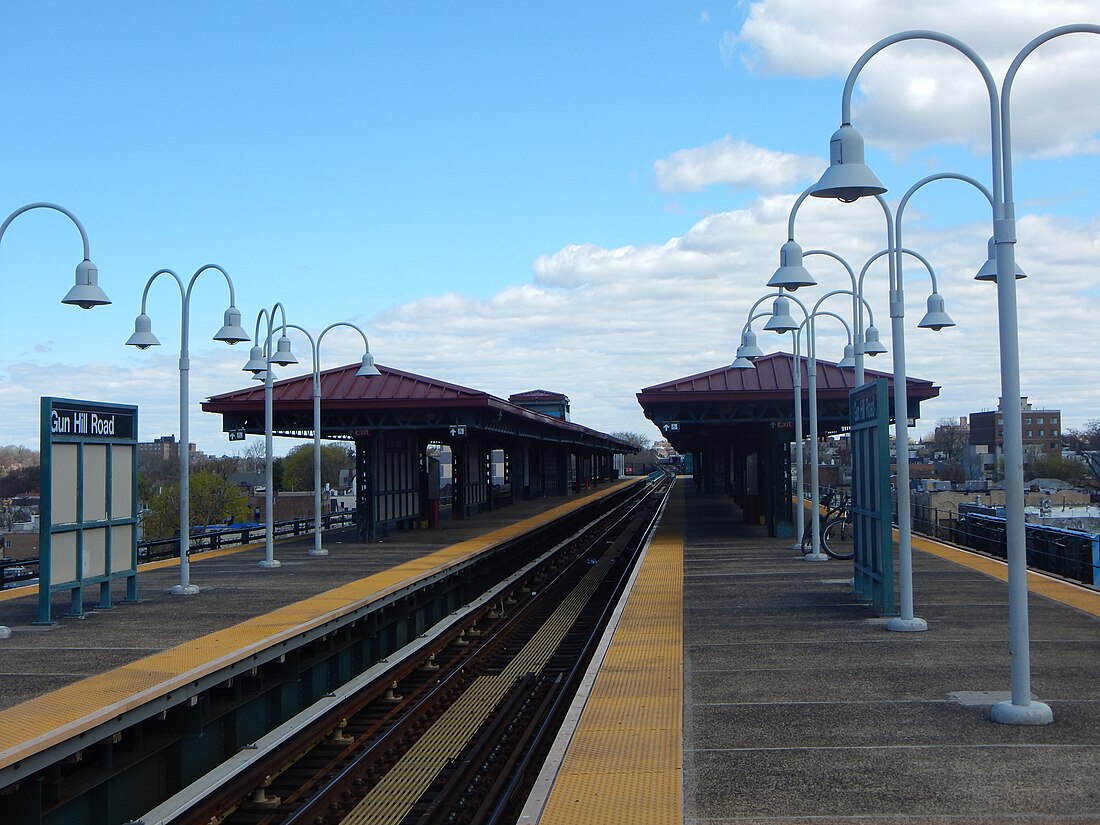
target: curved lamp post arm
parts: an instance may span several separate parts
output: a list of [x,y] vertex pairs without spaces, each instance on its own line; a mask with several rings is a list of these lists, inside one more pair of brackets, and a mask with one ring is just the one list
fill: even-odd
[[74,223],[80,234],[83,246],[83,260],[90,260],[90,246],[87,234],[79,219],[69,210],[57,204],[46,202],[36,202],[19,207],[9,215],[0,226],[0,240],[12,221],[19,216],[28,211],[39,208],[45,208],[57,211],[65,215]]
[[1008,203],[1013,203],[1013,193],[1011,161],[1010,95],[1017,72],[1024,60],[1041,45],[1059,36],[1074,33],[1087,33],[1100,34],[1100,25],[1090,24],[1069,24],[1049,30],[1030,41],[1018,54],[1008,69],[1002,84],[1000,100],[1000,109],[1002,125],[1001,138],[1001,151],[1003,167],[1003,200]]
[[949,35],[929,30],[911,30],[890,35],[869,47],[853,66],[846,80],[842,98],[842,125],[851,126],[851,99],[859,73],[871,58],[884,49],[896,43],[913,40],[929,40],[945,44],[957,50],[969,59],[981,74],[989,97],[993,176],[993,188],[995,200],[1002,201],[1002,120],[996,84],[990,70],[978,54],[965,43]]

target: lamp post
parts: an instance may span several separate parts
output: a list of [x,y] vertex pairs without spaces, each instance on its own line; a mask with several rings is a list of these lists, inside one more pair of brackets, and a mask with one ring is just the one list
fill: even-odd
[[190,464],[188,415],[189,399],[189,324],[190,302],[197,279],[206,271],[215,270],[222,274],[229,288],[229,307],[225,310],[223,327],[214,335],[214,340],[233,344],[249,340],[248,335],[240,325],[240,313],[236,306],[234,285],[228,273],[219,265],[207,264],[197,270],[185,287],[181,277],[171,270],[161,268],[147,280],[142,294],[140,314],[135,318],[135,331],[125,343],[142,350],[161,344],[151,331],[151,319],[146,313],[149,290],[155,280],[162,275],[170,275],[179,288],[181,297],[181,325],[179,367],[179,405],[180,427],[179,462],[179,534],[180,582],[169,591],[175,595],[192,595],[199,592],[199,587],[190,583],[188,554],[190,537],[189,492],[189,468]]
[[0,241],[13,220],[31,210],[42,208],[58,211],[70,219],[79,231],[83,246],[83,260],[76,266],[75,283],[63,299],[62,303],[87,309],[112,303],[98,285],[98,270],[90,260],[89,240],[82,224],[71,211],[57,204],[46,202],[35,202],[21,207],[12,212],[0,225]]
[[365,333],[357,326],[348,322],[337,322],[325,328],[315,339],[305,328],[294,324],[285,324],[286,328],[298,330],[306,336],[311,345],[313,373],[314,465],[314,546],[308,554],[312,556],[326,556],[329,552],[322,546],[321,531],[322,516],[321,509],[321,417],[320,413],[321,397],[321,385],[319,361],[320,345],[326,333],[337,327],[346,327],[357,331],[363,339],[364,349],[361,366],[355,374],[360,377],[370,377],[380,375],[369,350],[369,346]]
[[[111,303],[97,282],[98,270],[90,260],[89,241],[84,227],[72,212],[56,204],[45,202],[37,202],[22,206],[11,213],[0,225],[0,242],[13,220],[28,211],[39,208],[51,209],[62,213],[72,221],[80,233],[83,245],[83,259],[76,267],[75,284],[63,298],[62,303],[86,309]],[[0,638],[8,638],[11,634],[10,628],[0,625]]]
[[[818,516],[820,500],[817,398],[815,318],[821,315],[829,315],[840,321],[847,331],[849,344],[852,340],[851,329],[845,320],[835,313],[819,309],[821,301],[835,293],[830,293],[818,300],[812,311],[808,309],[803,302],[793,296],[781,294],[774,299],[771,317],[765,325],[766,330],[778,332],[793,332],[797,335],[804,326],[807,334],[807,375],[811,454],[811,553],[803,557],[809,561],[825,561],[829,558],[820,550],[820,520]],[[789,301],[794,301],[803,312],[804,320],[798,323],[790,314]],[[798,343],[796,339],[795,346],[795,359],[798,360]]]
[[[1100,26],[1092,24],[1073,24],[1049,30],[1030,41],[1016,56],[1006,74],[998,96],[996,84],[986,64],[967,44],[939,32],[919,30],[902,32],[886,37],[869,48],[856,62],[846,80],[842,98],[841,128],[831,138],[830,153],[831,164],[811,194],[822,197],[833,197],[849,202],[867,195],[879,195],[886,191],[864,162],[863,139],[851,124],[851,96],[860,71],[872,57],[890,45],[907,40],[928,40],[948,45],[968,57],[981,74],[989,97],[993,196],[993,242],[995,246],[1001,395],[1006,403],[1019,404],[1020,392],[1018,323],[1015,280],[1015,211],[1012,188],[1010,120],[1010,98],[1013,81],[1024,60],[1041,45],[1057,37],[1073,33],[1100,34]],[[1047,704],[1031,701],[1025,522],[1024,518],[1022,418],[1017,411],[1003,416],[1011,674],[1011,700],[993,705],[990,715],[993,721],[1006,724],[1039,725],[1052,723],[1054,715]]]
[[[273,406],[272,398],[273,364],[284,366],[299,362],[290,349],[290,341],[286,334],[287,326],[285,308],[278,302],[269,310],[261,309],[257,316],[252,348],[249,360],[243,368],[258,377],[262,374],[264,385],[265,425],[265,558],[258,563],[261,568],[272,569],[282,565],[273,555],[273,542],[274,526],[273,511],[274,503],[273,480]],[[275,353],[271,352],[271,342],[275,329],[274,317],[277,309],[282,317],[281,332]],[[266,321],[266,333],[260,345],[261,321]]]

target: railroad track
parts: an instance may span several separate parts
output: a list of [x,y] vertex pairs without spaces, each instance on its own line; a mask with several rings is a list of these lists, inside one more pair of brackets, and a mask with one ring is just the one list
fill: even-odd
[[665,479],[648,485],[548,552],[477,607],[420,647],[420,652],[373,677],[347,699],[287,736],[246,770],[237,773],[171,822],[210,825],[273,825],[277,823],[375,825],[497,823],[514,821],[634,564],[655,523],[671,485]]

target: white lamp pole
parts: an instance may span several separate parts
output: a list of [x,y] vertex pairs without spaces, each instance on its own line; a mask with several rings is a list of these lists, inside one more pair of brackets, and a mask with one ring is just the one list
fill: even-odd
[[[1074,33],[1100,34],[1100,26],[1092,24],[1072,24],[1050,30],[1032,40],[1017,55],[1006,74],[999,98],[995,81],[982,59],[964,42],[939,32],[918,30],[898,33],[877,42],[858,59],[846,81],[842,98],[842,124],[831,140],[831,164],[812,194],[824,197],[835,197],[848,202],[869,195],[880,195],[886,190],[865,165],[862,136],[851,126],[851,96],[860,71],[875,54],[895,43],[911,40],[930,40],[950,46],[969,58],[981,74],[989,96],[992,165],[993,237],[995,247],[1001,384],[1001,396],[1006,404],[1017,405],[1020,393],[1018,322],[1016,298],[1015,217],[1012,183],[1009,104],[1012,83],[1023,61],[1039,46],[1059,36]],[[1022,419],[1014,407],[1003,416],[1011,669],[1011,700],[993,705],[990,719],[1004,724],[1037,725],[1052,723],[1054,715],[1048,705],[1031,700],[1025,528],[1024,524]]]
[[192,595],[199,592],[199,587],[190,583],[188,554],[190,543],[189,484],[190,457],[189,452],[189,312],[193,288],[200,275],[209,270],[215,270],[223,274],[229,289],[229,305],[224,314],[224,326],[214,335],[214,340],[233,344],[250,339],[240,324],[240,313],[236,307],[233,282],[227,272],[216,264],[207,264],[197,270],[185,287],[181,277],[171,270],[161,268],[148,279],[143,290],[140,313],[135,320],[135,331],[125,343],[143,350],[160,343],[151,330],[151,319],[146,313],[148,293],[153,283],[160,275],[170,275],[179,287],[181,298],[181,326],[179,368],[179,405],[180,427],[179,460],[179,533],[180,582],[169,591],[175,595]]
[[[85,229],[73,213],[61,206],[46,202],[37,202],[22,206],[11,213],[0,225],[0,242],[12,220],[28,211],[39,208],[51,209],[62,213],[72,221],[80,233],[83,245],[83,260],[77,265],[75,284],[61,301],[65,304],[74,305],[84,309],[111,303],[97,283],[98,270],[90,260],[89,243]],[[0,639],[10,637],[11,633],[10,628],[0,625]]]
[[[273,364],[285,366],[299,362],[291,351],[289,339],[286,335],[287,324],[284,306],[278,301],[270,310],[261,309],[257,316],[250,358],[243,369],[252,372],[257,378],[262,375],[264,383],[265,439],[265,558],[258,563],[261,568],[270,569],[278,568],[282,564],[273,555],[274,520],[273,459],[273,403],[272,398]],[[281,332],[275,353],[271,352],[271,340],[276,329],[275,318],[276,310],[282,318]],[[266,332],[261,346],[261,320],[266,322]]]
[[[851,331],[846,321],[836,313],[820,310],[815,306],[813,312],[794,296],[781,294],[773,300],[772,316],[765,325],[766,330],[778,332],[797,332],[806,326],[808,358],[807,363],[808,397],[811,451],[811,553],[804,556],[807,561],[825,561],[828,557],[820,551],[820,519],[818,515],[820,502],[817,397],[816,364],[816,345],[814,329],[814,318],[819,315],[829,315],[838,319],[847,329],[849,345],[851,341]],[[792,299],[800,308],[804,316],[804,321],[800,323],[790,315],[789,303]]]
[[337,327],[346,327],[357,331],[364,340],[364,353],[361,366],[356,375],[362,377],[368,377],[380,375],[369,350],[369,346],[365,333],[357,326],[348,322],[337,322],[325,328],[315,339],[305,328],[294,324],[286,324],[286,328],[298,330],[306,336],[311,345],[313,373],[314,467],[314,546],[308,553],[312,556],[326,556],[329,552],[322,546],[321,443],[321,410],[320,345],[326,333]]

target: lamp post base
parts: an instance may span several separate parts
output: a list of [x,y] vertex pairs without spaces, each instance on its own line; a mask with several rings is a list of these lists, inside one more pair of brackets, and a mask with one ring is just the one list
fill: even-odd
[[277,568],[281,566],[281,562],[275,559],[268,560],[264,559],[257,564],[262,568],[270,569]]
[[199,593],[200,591],[199,587],[193,584],[179,584],[172,587],[169,592],[173,595],[194,595]]
[[12,634],[10,628],[4,626],[0,626],[0,639],[4,639],[9,638]]
[[1049,706],[1041,702],[1031,702],[1026,705],[1018,705],[1008,701],[993,704],[990,710],[990,719],[995,723],[1010,725],[1026,725],[1035,726],[1051,724],[1053,720],[1053,712]]
[[918,617],[905,618],[899,617],[893,617],[886,624],[887,630],[898,632],[917,632],[926,631],[928,628],[927,622],[923,619]]
[[309,550],[308,553],[309,556],[319,557],[328,556],[330,551],[322,547],[316,547]]
[[810,553],[805,555],[803,560],[817,562],[821,562],[828,561],[829,557],[823,553]]

